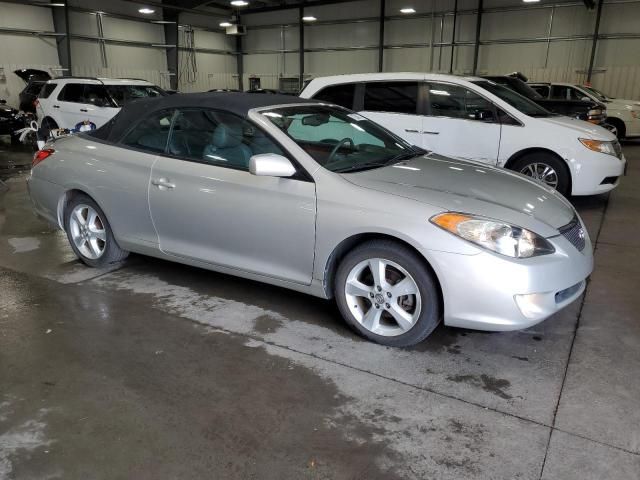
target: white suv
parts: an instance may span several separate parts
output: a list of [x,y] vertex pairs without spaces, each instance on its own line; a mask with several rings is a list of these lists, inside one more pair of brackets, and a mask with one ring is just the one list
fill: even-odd
[[634,137],[640,137],[640,101],[636,100],[622,99],[610,97],[595,88],[567,83],[553,82],[555,83],[531,83],[530,85],[540,94],[545,98],[576,99],[585,99],[603,103],[607,106],[607,116],[606,123],[612,127],[611,131],[620,139]]
[[311,81],[299,95],[304,98],[310,98],[347,107],[384,126],[412,144],[445,155],[511,169],[539,180],[567,195],[590,195],[609,191],[617,185],[625,170],[626,162],[616,137],[606,129],[583,121],[550,113],[532,101],[505,87],[483,78],[419,73],[378,73],[346,75],[318,78]]
[[69,77],[61,77],[47,81],[43,86],[36,102],[36,109],[40,125],[47,129],[63,128],[72,129],[77,125],[85,121],[90,121],[99,127],[117,114],[122,106],[129,101],[145,97],[167,95],[164,91],[146,80]]

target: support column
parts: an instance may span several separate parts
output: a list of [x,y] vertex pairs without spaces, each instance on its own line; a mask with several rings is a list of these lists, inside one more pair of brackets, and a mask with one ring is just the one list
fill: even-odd
[[452,31],[451,52],[449,72],[450,74],[453,73],[453,68],[455,49],[456,24],[457,22],[457,12],[458,0],[455,0],[454,5],[453,20]]
[[179,90],[179,80],[178,76],[179,72],[179,28],[179,15],[177,12],[167,9],[163,9],[163,20],[175,23],[168,23],[164,24],[165,44],[174,46],[166,49],[165,48],[167,64],[167,69],[171,75],[169,77],[169,84],[171,89],[175,90]]
[[64,34],[64,36],[56,37],[56,41],[59,61],[60,65],[66,70],[58,73],[61,75],[72,75],[72,65],[70,41],[69,13],[67,1],[64,8],[52,8],[54,28],[54,32]]
[[378,56],[378,71],[382,73],[384,66],[384,45],[385,23],[385,0],[380,0],[379,28],[379,33]]
[[303,19],[304,13],[304,1],[302,1],[299,10],[299,87],[301,91],[304,84],[304,23]]
[[474,51],[473,70],[472,72],[475,76],[477,73],[478,62],[480,41],[481,26],[483,6],[483,0],[478,0],[478,7],[476,27]]
[[586,82],[590,84],[592,77],[595,58],[599,33],[599,28],[601,16],[604,0],[598,0],[598,5],[594,30],[592,45],[589,67],[588,66],[587,77]]

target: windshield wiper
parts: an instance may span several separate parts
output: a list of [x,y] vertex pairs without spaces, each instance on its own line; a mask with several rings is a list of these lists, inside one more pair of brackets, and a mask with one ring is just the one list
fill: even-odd
[[354,165],[333,171],[337,173],[342,173],[358,171],[370,169],[378,167],[388,166],[396,163],[403,160],[409,159],[421,154],[414,150],[414,151],[402,153],[384,161],[378,162],[371,162]]

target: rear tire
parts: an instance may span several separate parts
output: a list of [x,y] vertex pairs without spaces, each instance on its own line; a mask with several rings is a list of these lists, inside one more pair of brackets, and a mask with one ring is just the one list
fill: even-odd
[[115,239],[109,223],[104,213],[93,199],[83,194],[78,194],[73,197],[66,207],[64,214],[64,224],[68,239],[74,252],[82,262],[91,267],[98,268],[121,262],[128,256],[129,252],[120,248]]
[[568,196],[570,192],[571,179],[570,172],[565,162],[552,154],[544,152],[539,152],[526,155],[516,161],[511,167],[512,170],[516,171],[555,189],[564,196]]
[[335,281],[334,292],[339,310],[348,325],[359,334],[369,340],[386,346],[405,347],[417,344],[426,338],[438,325],[441,315],[441,305],[438,286],[434,276],[425,263],[424,259],[415,252],[399,243],[387,240],[372,240],[357,246],[344,257],[338,268]]

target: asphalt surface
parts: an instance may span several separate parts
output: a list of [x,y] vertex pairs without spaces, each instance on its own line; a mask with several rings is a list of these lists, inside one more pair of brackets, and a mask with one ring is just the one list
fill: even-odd
[[640,265],[640,143],[623,145],[630,164],[628,175],[612,194],[572,200],[585,220],[596,249],[596,268],[583,298],[538,326],[521,332],[487,333],[440,326],[428,340],[411,349],[386,348],[363,341],[345,327],[334,304],[282,289],[133,254],[123,265],[109,270],[91,270],[77,262],[63,233],[33,217],[24,183],[31,153],[0,145],[0,214],[0,479],[165,479],[190,478],[261,479],[481,479],[640,480]]

